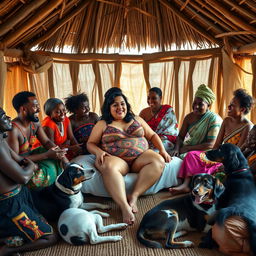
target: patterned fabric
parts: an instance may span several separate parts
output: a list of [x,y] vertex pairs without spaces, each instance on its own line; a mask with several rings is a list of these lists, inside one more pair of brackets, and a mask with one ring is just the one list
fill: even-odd
[[8,199],[6,198],[10,198],[16,195],[20,192],[22,187],[21,187],[19,184],[16,188],[6,193],[2,194],[0,194],[0,201],[3,200]]
[[[167,152],[172,150],[174,147],[174,143],[176,142],[176,138],[178,134],[179,133],[177,120],[174,112],[172,107],[169,105],[162,105],[160,111],[146,123],[159,135]],[[150,144],[150,148],[155,149],[151,142]]]
[[[47,160],[42,160],[38,162],[37,163],[39,167],[34,173],[27,185],[30,189],[34,189],[49,186],[54,183],[57,177],[62,171],[63,170],[58,160],[50,159],[45,159]],[[46,152],[47,150],[42,147],[38,147],[40,148],[35,149],[30,153],[32,154],[40,154]]]
[[83,142],[83,154],[89,154],[88,150],[87,152],[86,144],[93,128],[95,125],[95,123],[86,123],[88,124],[84,124],[76,128],[73,132],[75,137],[79,144],[82,144]]
[[34,148],[35,147],[34,144],[35,144],[37,140],[36,135],[36,131],[35,126],[33,122],[30,122],[30,136],[28,139],[26,136],[23,132],[19,125],[17,123],[13,122],[11,123],[18,128],[23,136],[23,142],[20,146],[19,144],[19,155],[24,156],[24,157],[30,155],[30,153]]
[[184,145],[191,145],[191,146],[199,144],[206,142],[210,139],[216,139],[221,125],[222,124],[222,120],[220,116],[208,110],[201,118],[201,119],[194,123],[189,126],[188,131],[184,140]]
[[9,237],[18,236],[24,239],[25,242],[30,242],[53,233],[52,227],[46,222],[44,218],[40,216],[34,205],[30,192],[27,187],[22,187],[18,193],[14,196],[8,197],[0,201],[0,238],[4,238]]
[[[204,151],[192,151],[188,152],[184,159],[180,169],[179,172],[178,177],[180,178],[184,178],[188,176],[192,176],[196,174],[203,173],[213,174],[222,164],[211,161],[206,158],[206,155]],[[247,124],[235,130],[229,135],[224,138],[223,143],[231,143],[235,145],[237,145],[238,144],[241,137],[242,130],[249,125]]]
[[201,84],[198,88],[195,94],[195,97],[198,97],[202,99],[207,103],[210,105],[215,101],[216,97],[212,90],[207,86],[205,84]]
[[108,125],[103,133],[102,138],[102,149],[112,155],[117,156],[121,158],[126,161],[130,166],[134,160],[145,151],[148,149],[148,143],[144,135],[144,131],[140,123],[135,119],[134,122],[130,125],[126,131],[122,131],[115,127]]
[[255,163],[256,159],[256,154],[252,154],[254,155],[248,157],[248,162],[249,166],[250,166]]
[[42,122],[42,127],[48,127],[52,129],[54,133],[54,143],[59,146],[60,146],[67,141],[67,135],[68,127],[70,123],[70,121],[68,117],[65,117],[64,121],[62,122],[63,126],[63,134],[61,134],[58,126],[50,117],[46,117]]
[[[54,183],[55,180],[57,176],[61,173],[62,169],[60,166],[59,162],[56,160],[50,159],[46,159],[48,160],[44,160],[37,162],[39,168],[36,170],[27,185],[31,189],[49,186]],[[21,128],[15,122],[14,125],[22,132],[20,133],[24,136],[23,143],[19,148],[19,155],[23,156],[24,157],[34,154],[40,154],[46,152],[47,150],[42,147],[37,147],[33,149],[35,147],[33,143],[36,143],[37,140],[35,135],[35,131],[34,124],[31,122],[30,126],[31,128],[30,138],[28,139],[24,133],[23,133]]]

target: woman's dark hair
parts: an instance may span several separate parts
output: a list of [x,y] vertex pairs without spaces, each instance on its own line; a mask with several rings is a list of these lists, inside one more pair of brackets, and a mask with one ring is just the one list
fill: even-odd
[[112,87],[106,91],[104,95],[104,98],[108,97],[109,95],[113,93],[118,92],[122,93],[122,90],[120,88],[116,87]]
[[239,89],[235,90],[233,94],[235,98],[237,98],[239,100],[240,106],[241,107],[245,108],[244,114],[248,114],[250,111],[254,102],[253,101],[252,95],[251,97],[249,94],[245,91],[247,90],[242,89]]
[[152,87],[149,91],[150,92],[154,92],[160,97],[162,97],[162,90],[160,88],[156,87]]
[[81,93],[77,95],[70,95],[64,99],[65,101],[65,105],[68,111],[68,112],[73,113],[80,107],[81,103],[85,102],[89,102],[89,100],[88,96],[84,93]]
[[12,104],[16,111],[19,113],[19,111],[20,107],[29,102],[29,97],[35,97],[35,94],[32,92],[27,91],[23,91],[18,93],[13,97],[12,102]]
[[52,112],[56,107],[57,105],[62,104],[64,105],[64,103],[62,102],[63,101],[57,98],[50,98],[45,102],[44,107],[44,111],[47,116],[50,116]]
[[124,96],[121,90],[111,90],[113,88],[109,89],[112,91],[109,92],[108,90],[105,94],[105,100],[104,100],[102,108],[101,107],[102,115],[101,120],[105,120],[107,124],[110,124],[114,120],[111,114],[110,107],[113,104],[116,97],[119,96],[123,97],[127,107],[127,113],[124,119],[125,122],[127,123],[131,121],[134,117],[135,116],[131,109],[131,107],[125,95]]

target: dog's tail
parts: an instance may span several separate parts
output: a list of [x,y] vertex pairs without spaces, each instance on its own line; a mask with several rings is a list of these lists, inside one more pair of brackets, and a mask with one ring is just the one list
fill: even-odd
[[250,209],[247,209],[243,207],[236,207],[231,206],[226,208],[222,208],[217,215],[216,220],[217,224],[221,226],[223,225],[226,219],[232,216],[238,216],[240,217],[247,223],[249,235],[249,243],[254,256],[255,254],[256,256],[256,216],[255,211],[250,211]]
[[162,244],[158,242],[145,237],[145,230],[141,227],[140,226],[137,232],[137,238],[139,241],[139,242],[148,247],[153,248],[163,248]]

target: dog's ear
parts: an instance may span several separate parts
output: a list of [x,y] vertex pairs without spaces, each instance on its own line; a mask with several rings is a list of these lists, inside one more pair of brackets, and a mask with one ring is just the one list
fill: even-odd
[[195,181],[199,175],[197,174],[193,176],[192,177],[192,178],[189,183],[189,187],[191,191],[195,186],[194,184],[195,182]]
[[215,178],[214,194],[215,198],[219,198],[222,193],[223,193],[225,189],[224,185],[220,182],[218,178]]

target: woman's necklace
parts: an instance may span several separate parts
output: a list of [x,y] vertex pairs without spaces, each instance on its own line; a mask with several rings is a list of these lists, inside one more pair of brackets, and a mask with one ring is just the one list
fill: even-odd
[[156,117],[157,119],[157,116],[160,110],[161,110],[161,106],[155,111],[154,112],[151,108],[151,113],[152,117]]
[[63,122],[59,122],[61,123],[57,124],[57,126],[59,130],[61,136],[64,136],[64,129]]

